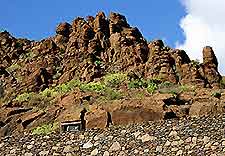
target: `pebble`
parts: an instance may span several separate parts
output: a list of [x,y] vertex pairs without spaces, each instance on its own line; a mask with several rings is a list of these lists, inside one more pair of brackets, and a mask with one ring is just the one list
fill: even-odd
[[155,137],[148,135],[150,134],[146,134],[144,135],[138,139],[142,140],[143,144],[145,142],[152,141],[156,138]]
[[164,146],[170,146],[171,144],[172,143],[167,140]]
[[100,137],[96,136],[94,138],[95,141],[99,140],[99,138]]
[[180,143],[177,141],[173,141],[171,144],[171,146],[176,146]]
[[223,141],[222,143],[222,147],[223,145],[225,148],[225,141]]
[[73,151],[73,148],[70,146],[66,146],[63,151],[64,153],[68,153]]
[[175,131],[171,131],[169,135],[170,136],[177,136],[177,132]]
[[178,148],[174,147],[176,148],[172,148],[171,151],[174,152],[178,150]]
[[92,156],[94,156],[98,154],[98,149],[94,149],[91,153]]
[[47,156],[49,153],[49,151],[42,151],[38,154],[41,156]]
[[111,146],[109,150],[110,152],[115,151],[117,151],[121,149],[121,147],[119,143],[120,142],[114,142]]
[[184,141],[187,143],[191,143],[192,142],[192,138],[190,137],[189,137]]
[[108,151],[105,151],[103,155],[104,156],[109,156],[110,155]]
[[195,144],[197,143],[197,137],[193,137],[192,139],[192,143]]
[[88,142],[84,144],[83,147],[83,148],[87,149],[85,148],[90,148],[94,145],[90,142]]
[[176,155],[179,156],[177,155],[182,155],[183,151],[181,150],[179,150]]
[[202,141],[205,143],[203,144],[205,144],[209,142],[210,138],[206,136],[205,135]]
[[27,149],[29,150],[33,148],[33,145],[27,145]]
[[162,146],[157,146],[156,148],[156,152],[162,152]]
[[33,156],[33,154],[31,153],[25,153],[24,156]]

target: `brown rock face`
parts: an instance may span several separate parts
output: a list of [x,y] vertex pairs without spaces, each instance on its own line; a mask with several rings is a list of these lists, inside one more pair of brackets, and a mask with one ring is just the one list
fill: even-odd
[[216,87],[218,88],[220,84],[220,82],[222,79],[222,78],[218,71],[218,62],[213,50],[212,47],[206,46],[208,47],[204,47],[203,52],[203,66],[202,64],[203,72],[204,76],[207,82],[210,87]]
[[71,32],[71,30],[72,26],[68,23],[64,22],[66,23],[61,23],[57,26],[56,31],[56,33],[63,36],[68,37]]
[[170,48],[164,46],[163,42],[161,40],[157,40],[150,43],[148,46],[150,50],[150,57],[146,65],[146,74],[148,78],[156,78],[161,79],[165,81],[169,81],[175,83],[179,82],[178,81],[176,77],[176,70],[175,61],[172,57],[172,56],[169,52]]
[[57,26],[56,31],[57,36],[56,34],[54,41],[55,39],[55,42],[60,48],[65,49],[66,45],[66,44],[69,40],[69,36],[72,31],[72,26],[68,23],[64,22],[66,23],[61,23]]

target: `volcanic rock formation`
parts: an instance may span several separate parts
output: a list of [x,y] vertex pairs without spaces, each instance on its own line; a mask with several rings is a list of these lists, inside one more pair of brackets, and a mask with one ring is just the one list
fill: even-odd
[[[19,95],[28,92],[32,92],[37,93],[51,87],[68,82],[73,79],[78,79],[83,82],[91,82],[100,79],[106,74],[121,72],[128,73],[132,78],[159,79],[163,82],[168,81],[176,85],[192,85],[202,88],[221,88],[221,82],[222,78],[218,70],[218,62],[212,48],[207,46],[203,50],[203,63],[199,63],[195,61],[191,61],[187,54],[183,50],[173,49],[164,45],[161,40],[152,41],[148,43],[144,38],[138,28],[131,27],[124,16],[117,13],[110,13],[108,19],[103,12],[99,12],[96,17],[88,16],[86,20],[80,17],[76,18],[71,24],[67,23],[60,23],[56,29],[56,35],[40,41],[32,41],[25,39],[18,39],[12,36],[6,31],[0,33],[0,85],[1,107],[0,121],[1,121],[2,133],[7,134],[15,129],[24,129],[32,123],[34,126],[45,121],[58,119],[59,121],[64,120],[68,114],[78,117],[80,112],[73,114],[71,108],[78,109],[81,100],[85,95],[79,91],[75,91],[67,95],[55,99],[59,100],[53,105],[48,107],[49,111],[45,112],[27,109],[23,111],[19,110],[24,107],[30,107],[16,101],[15,98]],[[189,96],[185,95],[185,100],[189,101],[188,106],[179,106],[179,99],[175,99],[173,104],[165,107],[165,100],[173,98],[171,95],[162,96],[158,96],[148,97],[147,99],[138,101],[129,100],[115,101],[108,107],[103,107],[91,106],[90,110],[87,114],[87,127],[104,127],[107,119],[107,114],[111,114],[112,120],[115,124],[159,119],[163,119],[167,112],[167,118],[176,111],[180,111],[190,107],[192,103],[197,104],[196,102],[202,100],[194,100],[196,96]],[[32,107],[38,105],[46,105],[46,101],[42,100],[38,102],[32,101]],[[213,99],[209,108],[210,113],[212,105],[224,103],[220,100],[217,102]],[[193,107],[198,108],[201,104]],[[9,113],[15,110],[15,113]],[[203,101],[208,102],[205,98]],[[172,109],[171,105],[175,105]],[[193,108],[190,113],[193,113]],[[208,92],[206,94],[210,96]]]

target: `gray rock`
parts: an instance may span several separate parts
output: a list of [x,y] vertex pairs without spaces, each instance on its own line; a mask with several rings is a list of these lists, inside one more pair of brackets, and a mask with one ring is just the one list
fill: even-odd
[[16,149],[12,149],[10,152],[10,154],[15,154],[16,153]]
[[164,146],[170,146],[171,144],[171,142],[167,140]]
[[172,153],[173,152],[178,151],[178,148],[174,147],[175,148],[171,148]]
[[73,148],[72,147],[68,145],[69,146],[65,146],[63,152],[66,153],[73,152]]
[[225,147],[225,141],[223,141],[222,144],[223,147]]
[[176,146],[180,143],[177,141],[173,141],[171,144],[171,146]]
[[110,155],[108,151],[105,151],[103,155],[104,156],[109,156]]
[[41,156],[47,156],[49,153],[49,151],[42,151],[38,154]]
[[162,152],[162,146],[157,146],[156,148],[156,152]]
[[27,149],[29,150],[33,148],[33,145],[27,145]]
[[181,150],[179,150],[176,155],[179,156],[177,155],[182,155],[183,153],[183,151]]
[[98,149],[96,149],[98,148],[94,149],[91,153],[92,156],[94,156],[98,154]]
[[142,140],[143,143],[146,142],[155,140],[155,137],[153,136],[148,135],[150,134],[147,134],[143,135],[144,136],[137,138],[141,140]]
[[119,143],[120,142],[114,142],[111,146],[109,150],[110,152],[115,151],[117,151],[121,149],[121,147]]
[[24,156],[33,156],[33,154],[31,153],[25,153]]
[[204,143],[205,144],[209,142],[210,140],[210,138],[206,136],[204,136],[202,140]]
[[86,143],[83,145],[83,149],[84,147],[85,149],[93,147],[93,145],[90,141]]
[[94,138],[95,141],[99,140],[99,137],[96,135]]
[[53,151],[57,151],[59,147],[55,146],[53,146],[52,149]]
[[175,131],[171,131],[169,135],[170,136],[175,136],[173,137],[177,136],[177,132]]

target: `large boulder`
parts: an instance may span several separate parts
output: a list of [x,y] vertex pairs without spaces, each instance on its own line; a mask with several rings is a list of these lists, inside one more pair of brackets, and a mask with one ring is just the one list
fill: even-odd
[[65,23],[61,23],[57,26],[56,31],[57,34],[62,35],[66,37],[68,37],[70,35],[72,26],[68,23],[66,21]]
[[220,82],[222,79],[222,78],[219,72],[218,71],[218,62],[213,50],[212,47],[206,46],[205,48],[204,46],[203,53],[203,65],[202,65],[204,76],[210,88],[211,87],[218,87],[216,88],[220,87]]

